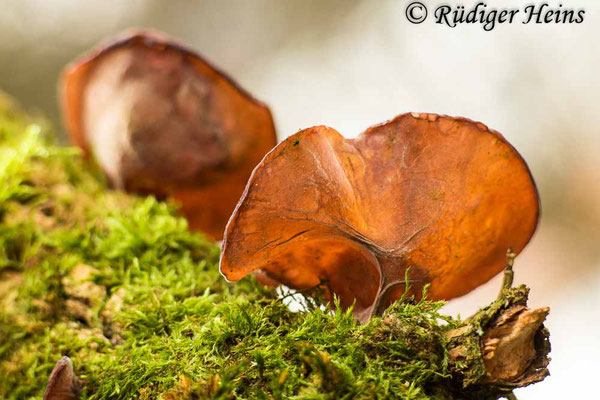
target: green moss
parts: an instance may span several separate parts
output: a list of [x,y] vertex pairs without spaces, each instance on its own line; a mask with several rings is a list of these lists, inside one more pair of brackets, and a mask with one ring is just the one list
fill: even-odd
[[9,399],[40,398],[54,364],[63,355],[70,356],[84,385],[83,398],[160,398],[335,399],[393,398],[410,399],[447,398],[445,387],[453,385],[448,365],[445,332],[462,324],[438,313],[442,303],[399,301],[381,317],[359,326],[349,312],[329,312],[313,306],[309,312],[292,313],[273,290],[262,288],[251,277],[230,285],[218,273],[219,248],[202,235],[188,232],[185,220],[175,215],[173,207],[150,198],[139,198],[108,190],[98,171],[81,160],[76,150],[54,147],[40,126],[29,124],[8,111],[0,112],[0,333],[0,397]]

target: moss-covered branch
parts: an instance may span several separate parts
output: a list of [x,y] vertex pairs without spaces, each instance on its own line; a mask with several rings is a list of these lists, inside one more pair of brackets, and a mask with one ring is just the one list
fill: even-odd
[[[264,288],[250,278],[231,285],[220,276],[217,267],[219,248],[201,235],[189,232],[184,219],[177,217],[170,205],[148,198],[139,198],[108,190],[96,169],[84,164],[75,151],[50,145],[42,129],[5,104],[0,116],[0,348],[0,398],[41,398],[54,365],[63,356],[69,356],[82,385],[81,398],[262,398],[351,399],[394,398],[411,399],[498,398],[513,388],[540,380],[546,375],[547,333],[541,325],[547,310],[526,310],[526,288],[510,289],[502,298],[464,322],[439,314],[441,303],[403,301],[397,303],[382,316],[360,326],[348,312],[331,312],[316,306],[306,312],[292,313],[273,290]],[[523,356],[506,369],[502,361],[521,348]]]

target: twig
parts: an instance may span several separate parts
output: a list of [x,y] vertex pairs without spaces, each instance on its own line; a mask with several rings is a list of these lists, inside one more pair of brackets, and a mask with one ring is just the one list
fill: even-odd
[[506,258],[507,264],[504,273],[502,285],[498,295],[499,300],[503,295],[506,290],[511,288],[513,283],[514,277],[514,273],[513,269],[514,261],[516,255],[513,249],[509,247],[506,254]]

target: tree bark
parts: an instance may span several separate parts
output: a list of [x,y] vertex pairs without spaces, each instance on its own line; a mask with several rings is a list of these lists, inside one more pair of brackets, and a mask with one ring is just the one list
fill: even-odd
[[484,393],[501,397],[510,393],[513,389],[526,386],[543,380],[549,373],[547,367],[550,360],[548,356],[550,350],[549,333],[543,324],[550,308],[528,309],[527,304],[529,290],[525,285],[505,290],[501,297],[490,305],[480,310],[467,320],[467,324],[460,328],[447,331],[449,363],[452,374],[461,391],[468,391],[476,398]]

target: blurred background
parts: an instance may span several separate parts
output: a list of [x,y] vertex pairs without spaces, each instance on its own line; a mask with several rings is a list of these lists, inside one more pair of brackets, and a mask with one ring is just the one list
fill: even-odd
[[[563,7],[587,10],[582,24],[502,25],[487,33],[478,25],[461,25],[453,29],[426,21],[419,25],[410,24],[403,15],[407,1],[312,0],[126,1],[17,0],[3,2],[0,17],[0,87],[29,109],[46,115],[61,132],[56,95],[57,80],[63,66],[100,40],[129,27],[158,28],[196,50],[225,71],[258,98],[270,104],[281,139],[311,125],[327,124],[350,138],[368,127],[408,111],[430,112],[472,118],[500,131],[527,159],[541,193],[543,213],[540,228],[528,248],[516,259],[516,283],[527,283],[532,289],[530,306],[551,306],[548,322],[553,349],[550,377],[544,382],[515,392],[519,399],[593,398],[600,354],[600,100],[600,4],[595,0],[562,0]],[[470,294],[447,305],[447,312],[465,317],[495,298],[501,281],[497,278]],[[488,1],[488,7],[522,7],[532,1]],[[422,0],[431,10],[444,2]]]

